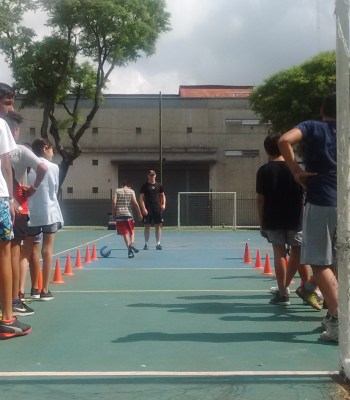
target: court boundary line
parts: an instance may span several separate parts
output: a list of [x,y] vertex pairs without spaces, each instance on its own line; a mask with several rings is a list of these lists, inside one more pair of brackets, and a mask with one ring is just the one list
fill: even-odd
[[205,293],[261,293],[267,293],[268,289],[263,290],[263,289],[256,290],[244,289],[238,289],[234,290],[230,289],[217,289],[219,290],[211,289],[202,289],[204,290],[198,289],[109,289],[105,290],[54,290],[54,293],[155,293],[170,292],[170,293],[174,292],[181,293],[181,292],[188,293],[194,292]]
[[54,257],[60,255],[60,254],[64,254],[68,252],[79,248],[96,242],[106,238],[113,235],[113,233],[110,233],[106,235],[97,239],[89,241],[71,248],[65,250],[57,253],[53,254]]
[[250,376],[254,377],[281,376],[327,376],[331,377],[340,375],[339,371],[329,371],[324,371],[206,371],[202,372],[198,371],[121,371],[106,371],[102,372],[96,371],[40,371],[42,372],[34,371],[0,372],[0,378],[3,377],[132,377],[185,377],[246,377]]

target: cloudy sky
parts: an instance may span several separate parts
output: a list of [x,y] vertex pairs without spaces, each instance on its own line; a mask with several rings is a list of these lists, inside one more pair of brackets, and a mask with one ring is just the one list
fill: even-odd
[[[335,0],[166,0],[168,10],[171,14],[171,31],[162,35],[157,45],[156,55],[141,60],[124,68],[115,70],[111,76],[108,92],[113,93],[178,93],[179,85],[259,85],[269,76],[281,70],[301,63],[322,51],[335,49],[335,21],[334,14]],[[45,32],[43,16],[28,15],[25,24],[33,24],[38,34]],[[3,67],[3,78],[11,76]]]

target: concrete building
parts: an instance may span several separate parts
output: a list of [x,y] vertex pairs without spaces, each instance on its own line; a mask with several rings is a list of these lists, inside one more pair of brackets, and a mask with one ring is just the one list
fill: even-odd
[[[165,217],[168,225],[175,225],[177,221],[177,193],[184,191],[207,192],[235,191],[239,194],[238,199],[244,199],[252,204],[242,213],[240,225],[253,225],[257,223],[255,211],[255,174],[259,166],[266,162],[266,157],[263,147],[263,141],[267,131],[267,125],[261,123],[259,117],[251,110],[248,99],[253,87],[221,86],[180,86],[178,95],[106,95],[102,104],[90,128],[85,133],[80,142],[83,152],[70,168],[62,189],[64,204],[67,204],[66,222],[76,224],[75,218],[68,211],[68,200],[96,200],[87,213],[96,215],[97,219],[78,216],[84,225],[94,223],[105,219],[105,214],[109,209],[110,193],[124,180],[128,180],[137,193],[141,185],[146,179],[146,171],[151,168],[157,171],[159,180],[161,179],[167,195],[168,205]],[[42,110],[25,108],[21,112],[24,118],[22,142],[31,142],[40,135]],[[103,215],[96,211],[97,201],[102,201]],[[90,105],[89,101],[84,101],[82,111],[89,110]],[[62,118],[67,118],[62,110],[58,110]]]

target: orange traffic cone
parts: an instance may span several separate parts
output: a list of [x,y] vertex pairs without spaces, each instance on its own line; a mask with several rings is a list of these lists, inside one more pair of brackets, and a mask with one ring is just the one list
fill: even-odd
[[249,250],[248,245],[248,244],[247,242],[245,246],[244,259],[244,263],[247,264],[251,264],[251,259]]
[[75,264],[75,268],[83,268],[83,264],[82,264],[80,251],[78,248],[77,251]]
[[91,256],[91,261],[95,261],[98,260],[96,248],[96,246],[97,245],[93,244]]
[[60,266],[60,261],[58,257],[56,260],[56,264],[55,269],[53,281],[50,283],[56,284],[60,284],[64,283],[64,282],[61,275]]
[[273,274],[270,262],[269,254],[267,253],[266,252],[266,257],[265,262],[263,274],[266,275],[273,275]]
[[40,270],[38,278],[38,289],[39,293],[41,293],[43,285],[43,283],[42,270]]
[[89,246],[86,246],[86,250],[84,263],[88,264],[92,263],[91,259],[90,254]]
[[263,268],[262,265],[260,253],[260,251],[258,248],[256,255],[256,259],[254,268],[257,269],[261,269]]
[[72,272],[71,260],[70,253],[68,253],[66,259],[65,269],[63,274],[66,275],[74,275],[73,270]]

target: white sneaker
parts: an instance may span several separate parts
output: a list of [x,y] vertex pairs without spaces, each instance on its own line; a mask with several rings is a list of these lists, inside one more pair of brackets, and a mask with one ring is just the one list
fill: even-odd
[[338,322],[338,318],[331,317],[331,318],[325,320],[326,327],[326,331],[325,331],[320,335],[320,339],[324,341],[333,342],[331,341],[338,342],[339,326]]
[[[278,287],[271,287],[270,289],[270,293],[275,294],[279,291]],[[286,289],[287,294],[290,295],[290,290],[288,286]]]

